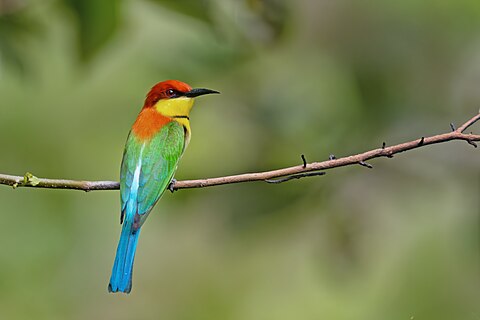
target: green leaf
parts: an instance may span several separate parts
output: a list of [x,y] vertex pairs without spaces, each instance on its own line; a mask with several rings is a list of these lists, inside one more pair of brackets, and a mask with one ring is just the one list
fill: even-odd
[[287,1],[283,0],[246,0],[248,6],[251,11],[259,16],[259,17],[273,32],[274,40],[277,40],[283,33],[286,27],[291,9],[287,6]]
[[119,18],[120,0],[64,0],[65,4],[70,7],[77,19],[78,23],[78,44],[81,58],[84,60],[89,60],[107,43],[114,34],[118,26]]
[[42,26],[37,21],[26,14],[25,10],[18,10],[16,11],[2,14],[0,11],[0,57],[4,62],[18,71],[22,74],[26,74],[26,59],[23,53],[26,51],[25,44],[31,39],[38,36],[43,30]]
[[37,185],[40,183],[40,179],[29,172],[27,172],[26,174],[25,172],[23,184],[26,185],[36,186]]
[[212,22],[210,12],[210,0],[184,0],[180,1],[176,0],[151,0],[154,2],[159,4],[164,7],[168,9],[193,18],[200,20],[209,24],[213,23]]

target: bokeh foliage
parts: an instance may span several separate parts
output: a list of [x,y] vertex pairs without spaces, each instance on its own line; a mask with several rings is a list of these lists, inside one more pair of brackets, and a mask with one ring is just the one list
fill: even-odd
[[[154,83],[170,77],[221,91],[223,95],[199,99],[192,115],[193,139],[179,167],[177,179],[198,178],[270,169],[301,163],[301,153],[310,161],[351,154],[381,146],[449,130],[449,122],[459,123],[478,111],[480,68],[480,3],[476,1],[332,1],[240,0],[163,1],[159,0],[51,1],[2,0],[0,4],[0,171],[17,175],[29,171],[41,177],[84,179],[118,179],[119,164],[127,132],[141,106],[144,94]],[[144,227],[137,254],[133,290],[129,297],[108,294],[106,290],[120,229],[118,192],[81,192],[0,188],[0,244],[0,318],[13,319],[117,318],[122,319],[473,319],[480,318],[479,153],[466,143],[454,142],[372,162],[374,170],[352,167],[333,170],[325,176],[275,186],[255,183],[182,191],[164,196]]]

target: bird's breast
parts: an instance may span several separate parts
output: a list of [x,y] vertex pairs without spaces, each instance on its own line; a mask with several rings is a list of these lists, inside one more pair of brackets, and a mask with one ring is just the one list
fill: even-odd
[[136,137],[143,140],[147,140],[149,139],[160,130],[163,126],[172,121],[172,119],[161,114],[157,110],[150,108],[146,108],[141,111],[132,127],[132,131]]

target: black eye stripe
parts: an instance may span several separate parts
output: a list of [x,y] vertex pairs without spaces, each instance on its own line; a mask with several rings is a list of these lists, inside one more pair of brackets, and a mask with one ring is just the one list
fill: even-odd
[[167,89],[165,92],[165,93],[169,98],[173,98],[180,97],[184,95],[185,94],[181,92],[174,89]]

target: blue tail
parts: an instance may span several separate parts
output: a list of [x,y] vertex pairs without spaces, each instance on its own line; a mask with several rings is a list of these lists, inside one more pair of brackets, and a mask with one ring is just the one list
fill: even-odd
[[116,255],[108,288],[108,292],[121,292],[128,293],[131,291],[132,283],[133,266],[136,248],[140,231],[140,229],[134,230],[133,225],[133,221],[127,218],[123,224],[120,240],[118,246]]

